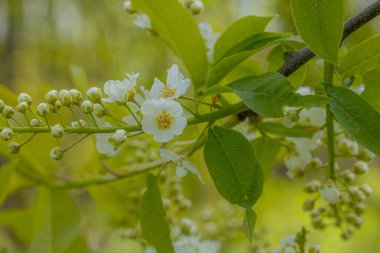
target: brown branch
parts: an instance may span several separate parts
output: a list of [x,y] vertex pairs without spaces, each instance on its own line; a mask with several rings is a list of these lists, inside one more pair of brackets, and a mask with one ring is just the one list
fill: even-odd
[[[378,16],[380,13],[380,0],[378,0],[367,7],[356,15],[347,20],[344,25],[344,32],[343,36],[342,41],[359,28]],[[284,76],[288,76],[294,72],[299,68],[306,63],[316,55],[309,49],[310,48],[305,47],[293,53],[291,56],[287,58],[284,64],[278,71],[280,73],[284,75]]]

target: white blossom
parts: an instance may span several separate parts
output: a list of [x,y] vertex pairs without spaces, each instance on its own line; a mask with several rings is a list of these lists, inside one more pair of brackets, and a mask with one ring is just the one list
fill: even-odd
[[58,91],[56,90],[52,90],[48,92],[45,97],[46,101],[50,104],[55,104],[55,102],[59,99],[58,95]]
[[166,84],[162,83],[159,79],[155,78],[154,83],[151,89],[150,94],[150,98],[159,99],[157,98],[172,99],[176,99],[185,93],[190,86],[191,82],[188,78],[184,78],[183,74],[178,70],[178,65],[174,64],[167,72],[167,77]]
[[30,106],[32,103],[32,99],[30,95],[26,93],[20,93],[18,97],[18,101],[19,103],[24,102],[25,102]]
[[340,197],[340,191],[337,187],[333,185],[328,184],[323,186],[320,192],[321,197],[328,202],[332,204],[336,204],[338,201]]
[[37,114],[41,116],[41,117],[45,117],[49,111],[49,107],[48,104],[44,103],[40,103],[37,107]]
[[106,102],[111,102],[124,103],[128,101],[132,101],[135,95],[136,91],[135,92],[136,81],[139,76],[138,72],[137,74],[127,74],[127,78],[122,81],[118,80],[111,80],[106,82],[104,86],[104,91],[108,96],[108,98],[104,98],[103,101]]
[[12,139],[14,133],[13,133],[12,129],[8,128],[4,128],[0,133],[0,137],[3,141],[7,141]]
[[166,160],[174,162],[177,166],[176,168],[176,172],[177,176],[181,178],[187,175],[187,171],[189,171],[194,174],[196,174],[201,182],[204,183],[203,181],[200,173],[196,166],[188,161],[183,159],[173,152],[166,149],[160,149],[160,157]]
[[102,90],[97,87],[92,87],[87,90],[87,96],[91,102],[96,103],[97,103],[101,102],[102,94]]
[[113,142],[117,145],[119,145],[126,141],[127,138],[126,131],[122,129],[117,129],[119,130],[116,130],[114,134],[112,136],[112,138],[111,136]]
[[325,110],[321,108],[318,108],[314,107],[316,108],[304,109],[299,113],[299,122],[307,125],[311,125],[320,127],[324,125],[325,123]]
[[59,124],[57,124],[51,127],[51,133],[54,137],[58,138],[62,138],[64,134],[64,128]]
[[[112,139],[114,133],[102,133],[100,134],[96,134],[96,147],[99,152],[109,157],[111,157],[115,156],[120,153],[121,149],[121,146],[116,144]],[[112,125],[108,122],[101,122],[101,121],[97,123],[102,126],[105,127],[111,127]]]
[[213,33],[212,30],[211,26],[207,23],[205,22],[203,22],[198,24],[199,29],[201,34],[204,39],[206,44],[207,54],[208,61],[211,63],[213,63],[214,53],[214,46],[220,35],[219,33]]
[[187,124],[187,119],[182,116],[183,110],[180,104],[176,101],[160,99],[158,100],[153,99],[149,99],[142,104],[141,111],[144,116],[142,122],[142,128],[144,132],[150,135],[154,135],[154,140],[158,142],[167,142],[172,139],[176,135],[181,135],[183,131]]
[[142,29],[146,29],[148,30],[152,29],[152,27],[150,19],[148,15],[143,13],[139,13],[136,18],[134,22],[134,24],[138,27]]

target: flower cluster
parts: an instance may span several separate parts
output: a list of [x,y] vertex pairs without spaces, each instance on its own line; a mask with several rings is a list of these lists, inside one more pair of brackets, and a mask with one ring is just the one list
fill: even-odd
[[320,248],[317,244],[313,244],[309,247],[307,251],[306,250],[306,237],[307,231],[303,228],[300,232],[295,235],[289,235],[287,236],[283,239],[282,240],[280,244],[280,248],[270,251],[270,253],[297,253],[302,252],[315,253],[319,253],[321,252]]

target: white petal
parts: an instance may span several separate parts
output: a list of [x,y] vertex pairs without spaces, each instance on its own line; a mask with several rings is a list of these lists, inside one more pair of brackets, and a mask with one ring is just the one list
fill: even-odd
[[135,119],[132,115],[129,115],[125,117],[121,120],[124,122],[129,125],[136,126],[138,125],[138,121],[137,123]]
[[166,149],[160,149],[160,157],[166,160],[167,160],[175,162],[179,160],[181,158],[178,155],[171,151]]
[[176,89],[176,93],[174,97],[174,98],[178,98],[185,93],[186,93],[187,90],[190,86],[191,82],[190,80],[186,78],[186,79],[180,81],[180,82],[177,88]]
[[149,99],[144,102],[141,107],[141,111],[143,114],[144,115],[158,115],[161,110],[161,102],[158,100],[153,99]]
[[184,167],[188,170],[194,174],[196,174],[203,185],[204,183],[204,182],[199,171],[195,165],[186,160],[183,160],[182,162]]
[[154,81],[153,85],[150,91],[149,97],[151,98],[155,98],[156,99],[160,98],[162,88],[163,90],[165,86],[159,79],[155,78]]
[[158,142],[167,142],[171,140],[173,138],[174,134],[169,130],[161,130],[163,129],[159,130],[154,134],[154,140]]
[[173,125],[171,128],[175,135],[180,135],[184,132],[183,131],[187,124],[187,119],[184,117],[179,117],[174,120]]
[[183,75],[179,72],[178,65],[174,64],[173,64],[171,68],[167,70],[167,79],[166,81],[167,85],[168,85],[173,88],[177,88],[179,84],[179,82],[183,79]]
[[156,120],[154,116],[150,115],[148,115],[144,117],[142,121],[142,128],[144,132],[148,134],[155,135],[159,130],[156,124]]
[[96,136],[97,138],[96,147],[99,152],[103,154],[108,154],[113,152],[114,151],[114,147],[112,143],[109,141],[110,135],[108,134],[97,134]]
[[182,177],[186,176],[187,172],[185,168],[183,166],[179,166],[179,164],[176,169],[176,175],[181,178],[184,178]]
[[178,102],[171,100],[164,100],[162,104],[163,111],[165,111],[169,113],[173,118],[176,118],[182,115],[183,111],[181,104],[178,103]]

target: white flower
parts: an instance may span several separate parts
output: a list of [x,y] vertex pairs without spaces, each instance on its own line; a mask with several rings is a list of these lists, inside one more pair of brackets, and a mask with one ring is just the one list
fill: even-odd
[[204,183],[201,176],[199,171],[198,170],[195,165],[194,165],[188,161],[180,158],[178,155],[173,152],[166,149],[160,149],[160,157],[166,160],[174,162],[177,166],[176,168],[176,172],[177,176],[181,178],[187,175],[187,171],[193,172],[192,173],[197,175],[202,184]]
[[297,245],[296,240],[296,239],[295,235],[289,235],[282,239],[282,240],[280,244],[281,248],[282,248],[289,247],[287,246],[293,247]]
[[46,101],[50,104],[54,104],[59,98],[58,95],[58,91],[56,90],[52,90],[48,92],[45,97]]
[[137,16],[134,22],[134,24],[138,27],[142,29],[146,29],[148,30],[152,29],[152,27],[150,19],[148,15],[143,13],[139,13],[141,14],[137,14]]
[[3,141],[7,141],[12,139],[14,133],[13,133],[12,129],[8,128],[4,128],[0,133],[0,137]]
[[108,96],[109,97],[102,100],[105,102],[110,102],[125,103],[125,102],[133,100],[133,99],[135,95],[135,91],[136,81],[139,76],[138,72],[137,74],[127,74],[128,78],[123,80],[124,81],[115,80],[111,80],[106,82],[104,86],[104,91]]
[[209,62],[212,63],[213,63],[214,51],[214,46],[220,35],[219,33],[213,33],[211,27],[208,23],[204,22],[200,23],[199,22],[198,26],[200,30],[201,35],[204,39],[206,44],[207,52],[207,57]]
[[320,193],[321,197],[328,202],[332,204],[336,204],[338,201],[340,197],[340,191],[336,186],[332,185],[324,185],[321,190]]
[[190,86],[191,81],[187,78],[184,78],[183,74],[178,70],[178,65],[174,64],[167,72],[167,77],[166,84],[162,83],[159,79],[155,78],[154,83],[151,89],[150,94],[150,98],[154,98],[156,99],[160,98],[169,99],[176,99],[185,93]]
[[62,138],[64,134],[64,128],[59,124],[57,124],[51,127],[51,133],[54,137],[58,138]]
[[18,101],[19,103],[24,102],[25,102],[30,106],[32,103],[32,99],[30,95],[26,93],[20,93],[18,97]]
[[92,87],[87,90],[87,96],[91,102],[96,103],[102,102],[101,101],[102,93],[101,89],[100,89],[97,87]]
[[[112,139],[112,135],[113,137],[114,133],[103,133],[101,134],[96,134],[96,147],[98,151],[102,154],[106,155],[110,157],[116,156],[121,150],[120,146],[119,145],[115,145],[115,143]],[[105,126],[110,128],[111,124],[107,122],[102,124]]]
[[150,99],[145,101],[142,105],[141,110],[144,117],[142,121],[142,128],[145,133],[152,135],[154,135],[154,140],[158,142],[166,142],[172,139],[176,135],[180,135],[183,131],[187,124],[187,119],[182,116],[183,110],[180,104],[177,102],[170,100],[159,99],[159,100]]
[[49,107],[48,104],[44,103],[40,103],[37,107],[37,111],[38,115],[42,116],[40,117],[45,117],[49,111]]

